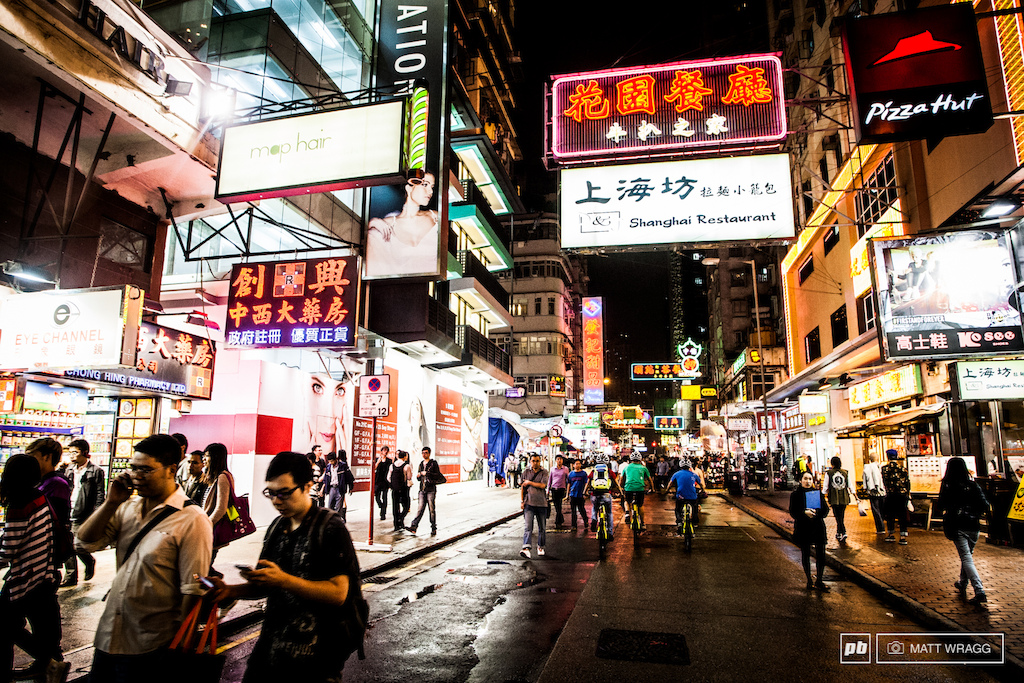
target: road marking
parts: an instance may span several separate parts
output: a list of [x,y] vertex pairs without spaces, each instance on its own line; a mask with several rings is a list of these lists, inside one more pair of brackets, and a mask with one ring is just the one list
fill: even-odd
[[223,645],[217,649],[216,654],[221,654],[242,644],[258,637],[261,633],[261,629],[257,629],[255,632],[235,641],[230,642]]

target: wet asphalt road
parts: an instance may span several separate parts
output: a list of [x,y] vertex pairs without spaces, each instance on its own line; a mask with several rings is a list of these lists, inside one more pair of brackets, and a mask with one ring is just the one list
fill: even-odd
[[[363,585],[372,609],[364,662],[352,655],[345,668],[345,681],[499,682],[630,681],[722,680],[781,681],[986,681],[992,673],[1007,681],[1004,671],[989,668],[940,665],[854,666],[839,663],[839,633],[922,632],[926,630],[864,591],[826,571],[831,593],[806,592],[797,549],[760,523],[719,499],[708,499],[693,553],[686,555],[671,528],[669,504],[649,496],[647,511],[650,532],[636,549],[625,527],[620,527],[609,558],[599,563],[593,534],[549,531],[546,557],[524,560],[518,555],[523,535],[519,519],[431,554]],[[616,660],[597,656],[597,644],[606,629],[677,634],[688,653],[675,664]],[[254,628],[229,638],[224,681],[239,681],[259,629]]]

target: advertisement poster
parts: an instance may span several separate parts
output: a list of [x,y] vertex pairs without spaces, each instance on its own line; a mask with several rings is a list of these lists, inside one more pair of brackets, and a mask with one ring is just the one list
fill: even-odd
[[461,472],[461,481],[479,480],[483,478],[486,459],[484,448],[486,416],[484,401],[478,398],[462,394],[462,406],[461,410],[462,422]]
[[434,276],[438,275],[441,252],[440,214],[436,199],[436,174],[427,171],[420,177],[412,176],[402,185],[377,188],[371,195],[370,218],[367,229],[365,268],[364,275],[366,279],[401,277]]
[[460,471],[460,458],[462,446],[462,427],[461,423],[462,403],[462,396],[459,392],[439,385],[436,390],[436,435],[434,457],[437,461],[441,471],[451,481],[459,481]]
[[310,374],[296,369],[288,368],[292,386],[289,395],[303,397],[304,413],[294,422],[292,443],[298,452],[309,452],[314,445],[321,445],[324,453],[345,450],[348,455],[352,447],[354,399],[358,378],[351,375],[334,375],[323,372]]
[[[948,463],[952,456],[942,456],[938,457],[907,457],[907,468],[911,484],[911,491],[915,493],[923,493],[938,494],[942,479],[945,474]],[[964,456],[963,458],[972,477],[977,477],[976,457],[972,456]]]
[[1019,305],[1015,291],[1016,275],[1006,233],[978,231],[963,231],[933,236],[872,241],[872,267],[883,348],[887,359],[910,358],[950,358],[991,354],[1015,353],[1024,350]]
[[[356,482],[354,490],[358,491],[369,490],[374,464],[376,460],[374,449],[373,419],[353,416],[353,433],[351,465]],[[380,454],[382,447],[387,446],[393,456],[398,449],[398,371],[385,367],[385,372],[391,377],[390,384],[392,388],[388,395],[389,415],[377,419],[376,432],[376,454]],[[410,463],[416,464],[419,453],[410,453]],[[358,405],[358,387],[355,383],[353,389],[357,394],[353,405]]]

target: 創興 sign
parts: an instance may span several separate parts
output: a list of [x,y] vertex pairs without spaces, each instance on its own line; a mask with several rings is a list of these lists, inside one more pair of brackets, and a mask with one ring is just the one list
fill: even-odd
[[552,82],[551,131],[551,155],[561,165],[613,158],[674,154],[741,145],[746,147],[776,143],[787,135],[781,61],[777,56],[765,54],[723,59],[695,61],[556,76]]
[[579,248],[650,244],[693,244],[717,241],[755,240],[792,238],[795,233],[788,154],[767,155],[566,169],[561,172],[562,248]]
[[122,287],[47,291],[12,295],[0,301],[0,370],[44,370],[83,367],[112,367],[135,364],[137,332],[142,310],[143,292],[134,286]]
[[871,16],[849,17],[844,24],[843,49],[858,142],[872,143],[941,138],[946,136],[985,132],[993,123],[992,105],[988,93],[987,77],[979,40],[977,19],[972,4],[947,4],[943,6]]
[[404,182],[403,142],[407,123],[404,99],[330,111],[225,127],[217,181],[216,198],[227,203],[332,191],[347,188]]
[[1019,400],[1024,399],[1024,360],[996,360],[992,361],[960,361],[950,365],[950,383],[954,401]]

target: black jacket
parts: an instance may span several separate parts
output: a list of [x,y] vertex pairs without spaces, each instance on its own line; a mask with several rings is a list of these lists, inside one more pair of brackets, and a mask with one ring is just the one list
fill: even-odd
[[952,486],[944,480],[941,484],[939,494],[933,510],[933,516],[941,516],[943,520],[943,530],[945,535],[951,539],[955,538],[957,531],[976,532],[980,530],[980,522],[989,509],[989,503],[978,483],[970,479],[965,486]]
[[436,460],[432,458],[428,462],[420,461],[417,471],[417,475],[424,474],[419,478],[420,484],[419,490],[427,493],[436,491],[436,484],[429,481],[429,476],[428,472],[436,472],[440,473],[440,469]]
[[[791,495],[789,512],[794,521],[794,541],[801,544],[805,543],[826,542],[826,530],[824,520],[828,514],[829,508],[826,496],[816,489],[805,489],[799,486]],[[821,506],[813,518],[809,518],[805,513],[807,507],[805,494],[809,491],[817,491],[821,496]]]
[[389,489],[388,473],[392,466],[394,461],[387,458],[385,458],[375,465],[375,489]]
[[[101,506],[105,499],[106,488],[103,470],[90,460],[86,464],[86,468],[81,477],[80,488],[75,499],[71,501],[71,521],[75,523],[82,523]],[[73,488],[75,484],[74,478],[76,473],[76,468],[72,466],[67,468],[66,473]]]

